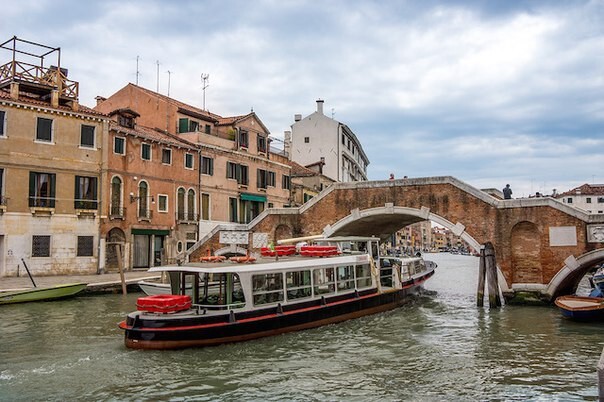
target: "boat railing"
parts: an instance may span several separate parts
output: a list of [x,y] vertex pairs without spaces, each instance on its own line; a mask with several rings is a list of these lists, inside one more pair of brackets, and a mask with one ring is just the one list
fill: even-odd
[[210,304],[194,304],[192,305],[198,309],[198,310],[211,311],[217,311],[237,309],[245,307],[246,303],[244,302],[238,302],[240,303],[226,304],[222,305]]

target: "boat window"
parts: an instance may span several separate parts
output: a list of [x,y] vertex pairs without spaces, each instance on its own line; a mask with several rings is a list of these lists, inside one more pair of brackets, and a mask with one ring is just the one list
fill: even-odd
[[355,285],[354,270],[353,266],[338,266],[337,269],[337,287],[338,291],[348,290],[350,289],[355,290]]
[[252,287],[253,301],[254,305],[258,305],[265,304],[282,302],[284,300],[283,283],[283,273],[270,273],[268,274],[258,274],[252,276]]
[[313,270],[314,294],[319,295],[331,293],[335,293],[335,287],[334,268],[323,268]]
[[304,271],[287,272],[286,275],[287,299],[290,300],[311,297],[312,295],[311,273],[309,269]]
[[227,274],[204,274],[200,276],[200,299],[202,305],[215,306],[223,306],[227,305],[233,307],[243,307],[245,300],[243,291],[238,274],[232,273]]
[[371,274],[371,268],[368,264],[356,265],[356,278],[357,288],[371,287],[372,283]]

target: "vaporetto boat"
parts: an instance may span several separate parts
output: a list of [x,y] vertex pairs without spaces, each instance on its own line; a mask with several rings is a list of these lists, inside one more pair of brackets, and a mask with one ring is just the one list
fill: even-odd
[[321,326],[390,310],[402,305],[408,295],[415,293],[434,273],[435,263],[426,263],[421,257],[403,258],[379,256],[379,239],[371,237],[341,237],[314,240],[315,245],[279,256],[259,258],[253,263],[244,263],[253,259],[239,259],[240,263],[230,261],[190,263],[185,265],[153,267],[148,271],[156,273],[167,273],[170,279],[172,293],[138,298],[136,311],[131,313],[118,326],[125,331],[125,345],[130,348],[145,349],[170,349],[236,342]]

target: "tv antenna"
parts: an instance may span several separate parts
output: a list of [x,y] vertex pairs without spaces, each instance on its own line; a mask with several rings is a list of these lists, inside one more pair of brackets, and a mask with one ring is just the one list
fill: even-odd
[[206,88],[210,87],[209,86],[208,80],[209,82],[209,74],[206,74],[202,73],[201,76],[202,85],[203,97],[203,110],[206,110],[206,96],[205,98],[206,92]]
[[159,71],[160,64],[159,60],[156,61],[157,67],[157,88],[156,92],[159,93],[159,80],[160,82],[159,74],[160,76]]
[[171,71],[169,70],[167,70],[168,78],[168,82],[167,95],[169,98],[170,94],[170,87]]
[[139,71],[139,62],[140,56],[137,55],[136,58],[136,85],[138,85],[139,81],[140,72]]
[[331,108],[331,118],[334,119],[335,111],[335,109],[333,108]]

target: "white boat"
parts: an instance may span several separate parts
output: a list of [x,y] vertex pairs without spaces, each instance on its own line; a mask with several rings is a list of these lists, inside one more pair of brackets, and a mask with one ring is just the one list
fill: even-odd
[[[125,332],[125,345],[130,348],[151,349],[166,349],[212,345],[246,340],[325,325],[393,309],[403,304],[407,296],[416,292],[434,273],[435,264],[426,264],[421,257],[404,258],[380,257],[378,238],[343,237],[315,240],[318,245],[301,247],[296,254],[286,253],[280,248],[281,255],[271,258],[260,258],[254,263],[236,263],[228,261],[183,264],[179,266],[153,267],[148,271],[168,273],[175,294],[141,297],[137,302],[138,310],[130,314],[118,325]],[[251,257],[240,257],[238,262],[251,261]]]

